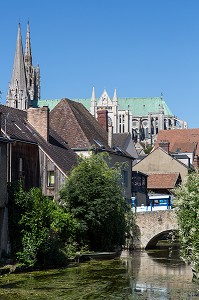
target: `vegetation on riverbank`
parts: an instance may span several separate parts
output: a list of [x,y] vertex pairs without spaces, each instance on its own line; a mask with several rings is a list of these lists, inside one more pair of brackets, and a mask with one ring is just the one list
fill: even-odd
[[63,266],[67,264],[70,259],[75,257],[77,254],[88,251],[113,251],[125,244],[125,238],[129,236],[130,228],[129,224],[134,220],[125,199],[121,182],[121,174],[119,168],[109,168],[102,155],[94,155],[90,157],[82,159],[77,167],[74,168],[60,192],[60,199],[56,202],[42,194],[41,190],[37,188],[33,188],[29,191],[24,191],[21,185],[16,189],[10,189],[9,198],[9,227],[11,246],[11,257],[13,258],[23,266],[27,268],[43,268],[47,266]]
[[113,251],[115,246],[120,246],[125,244],[125,234],[127,229],[126,214],[129,208],[124,197],[124,194],[122,186],[120,168],[109,168],[102,155],[94,155],[90,157],[83,159],[78,166],[74,169],[60,193],[62,204],[67,210],[71,214],[77,219],[78,219],[81,225],[81,231],[79,236],[77,236],[77,242],[80,243],[87,244],[92,251]]
[[184,183],[179,187],[175,190],[176,195],[174,204],[176,208],[176,214],[178,223],[182,257],[188,262],[193,263],[194,275],[195,277],[199,278],[199,172],[194,173],[190,173],[185,183]]
[[10,202],[10,226],[11,254],[18,262],[27,267],[44,267],[47,265],[65,265],[67,264],[65,244],[72,236],[75,236],[79,225],[78,221],[71,215],[50,198],[43,196],[41,190],[37,188],[33,188],[29,191],[25,192],[20,185],[19,189],[15,194],[12,201],[12,206]]

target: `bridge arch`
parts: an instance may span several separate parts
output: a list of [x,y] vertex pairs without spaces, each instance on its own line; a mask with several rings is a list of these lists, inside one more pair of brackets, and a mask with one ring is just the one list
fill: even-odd
[[161,211],[154,211],[138,213],[136,214],[137,236],[135,243],[135,248],[138,249],[148,249],[154,246],[163,234],[177,230],[177,224],[175,216],[175,212],[172,210],[165,210]]
[[145,249],[150,249],[154,248],[157,244],[158,242],[161,238],[162,237],[166,235],[169,235],[171,232],[171,234],[177,231],[175,230],[177,229],[171,229],[169,230],[163,231],[159,233],[153,237],[152,238],[152,239],[148,241],[147,246],[146,244]]

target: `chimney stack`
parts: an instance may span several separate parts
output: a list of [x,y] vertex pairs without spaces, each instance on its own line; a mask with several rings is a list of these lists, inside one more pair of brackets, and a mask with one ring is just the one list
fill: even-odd
[[169,154],[169,145],[170,143],[166,140],[161,141],[159,143],[159,147],[163,149],[163,150]]
[[199,159],[198,155],[194,155],[193,164],[193,165],[196,171],[198,169],[199,165]]
[[43,108],[29,108],[27,111],[27,120],[46,141],[49,141],[49,108],[46,106],[41,107]]
[[108,111],[103,109],[99,110],[97,110],[97,119],[101,126],[108,132]]

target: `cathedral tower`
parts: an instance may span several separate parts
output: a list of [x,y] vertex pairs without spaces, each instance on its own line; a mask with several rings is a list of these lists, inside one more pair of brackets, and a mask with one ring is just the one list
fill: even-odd
[[32,106],[34,101],[38,101],[40,98],[40,70],[39,66],[35,68],[32,64],[32,57],[30,37],[30,27],[28,21],[26,37],[25,51],[23,54],[23,49],[20,24],[18,26],[18,31],[16,47],[12,76],[7,95],[6,104],[8,106],[18,108],[23,110],[28,108]]

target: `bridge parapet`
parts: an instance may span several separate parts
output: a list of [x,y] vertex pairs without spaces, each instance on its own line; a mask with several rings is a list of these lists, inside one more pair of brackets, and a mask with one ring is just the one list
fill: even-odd
[[136,214],[137,233],[138,235],[137,240],[135,243],[135,248],[138,249],[144,249],[156,244],[160,236],[167,232],[177,230],[177,224],[174,210],[161,210],[163,211],[159,211],[141,212]]

